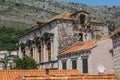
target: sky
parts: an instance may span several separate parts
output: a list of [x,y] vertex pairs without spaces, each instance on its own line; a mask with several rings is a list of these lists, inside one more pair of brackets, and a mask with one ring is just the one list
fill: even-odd
[[120,6],[120,0],[62,0],[60,1],[69,2],[82,3],[87,5],[94,6],[106,6],[104,5],[109,6]]

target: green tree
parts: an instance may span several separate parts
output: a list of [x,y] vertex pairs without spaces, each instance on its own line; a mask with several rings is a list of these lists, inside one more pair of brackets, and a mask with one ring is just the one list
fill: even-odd
[[23,58],[16,58],[15,61],[16,65],[15,69],[37,69],[37,66],[35,60],[25,55]]
[[18,37],[19,37],[30,30],[31,29],[23,29],[15,27],[10,27],[0,26],[0,49],[3,50],[17,50],[18,49],[18,45],[16,45],[18,42]]

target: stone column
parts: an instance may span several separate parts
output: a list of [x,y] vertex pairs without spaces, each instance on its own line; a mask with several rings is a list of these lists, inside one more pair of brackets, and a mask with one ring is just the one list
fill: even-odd
[[88,58],[88,73],[92,73],[92,58],[91,53]]
[[70,58],[66,60],[66,69],[72,69],[72,62]]
[[21,50],[21,45],[19,45],[19,51],[18,55],[21,59],[22,58],[23,54]]
[[42,40],[41,44],[42,42],[41,47],[41,62],[45,61],[44,60],[44,44]]
[[61,70],[62,70],[62,61],[60,59],[58,62],[58,69]]
[[53,35],[50,39],[51,43],[51,60],[54,60],[54,46],[53,39]]
[[33,50],[33,59],[35,59],[35,53],[34,55],[35,48],[33,47],[32,46]]
[[82,64],[82,60],[80,56],[79,56],[77,60],[77,68],[81,73],[83,71]]
[[47,61],[46,60],[46,54],[45,56],[46,50],[46,45],[44,40],[43,43],[43,62]]
[[37,61],[37,56],[38,58],[37,51],[37,47],[35,42],[34,52],[35,56],[35,61]]

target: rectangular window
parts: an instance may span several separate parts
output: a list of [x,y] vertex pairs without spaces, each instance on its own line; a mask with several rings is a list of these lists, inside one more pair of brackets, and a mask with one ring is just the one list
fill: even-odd
[[62,69],[65,70],[66,68],[66,61],[63,61],[62,64]]
[[72,69],[77,69],[77,60],[72,60]]
[[88,73],[88,59],[86,58],[82,60],[83,69],[83,73]]

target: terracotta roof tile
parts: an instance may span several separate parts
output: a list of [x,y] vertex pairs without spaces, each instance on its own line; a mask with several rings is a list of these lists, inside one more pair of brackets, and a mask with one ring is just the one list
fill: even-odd
[[50,70],[48,75],[45,74],[45,70],[0,70],[0,80],[20,80],[23,76],[25,79],[23,80],[52,80],[50,79],[55,80],[59,80],[57,79],[62,80],[84,80],[82,79],[87,80],[116,80],[116,76],[113,74],[100,74],[96,75],[88,74],[82,74],[77,70]]
[[79,42],[70,47],[62,52],[60,55],[69,54],[69,53],[78,51],[90,49],[96,46],[95,44],[95,40],[88,40],[90,41],[80,42]]
[[50,22],[56,19],[65,19],[69,20],[73,20],[75,19],[71,16],[69,15],[72,15],[68,12],[65,12],[52,18],[45,21],[39,21],[36,23],[41,24],[45,24]]
[[19,78],[22,76],[46,76],[45,71],[46,70],[0,70],[0,80],[21,80]]
[[94,20],[90,20],[89,22],[94,23],[103,24],[107,24],[105,22],[101,21]]
[[68,76],[69,74],[69,76],[72,75],[80,75],[81,73],[77,70],[50,70],[49,73],[50,77],[51,75],[58,76],[63,75],[61,76],[66,75]]
[[119,27],[115,29],[112,33],[113,34],[120,32],[120,27]]

